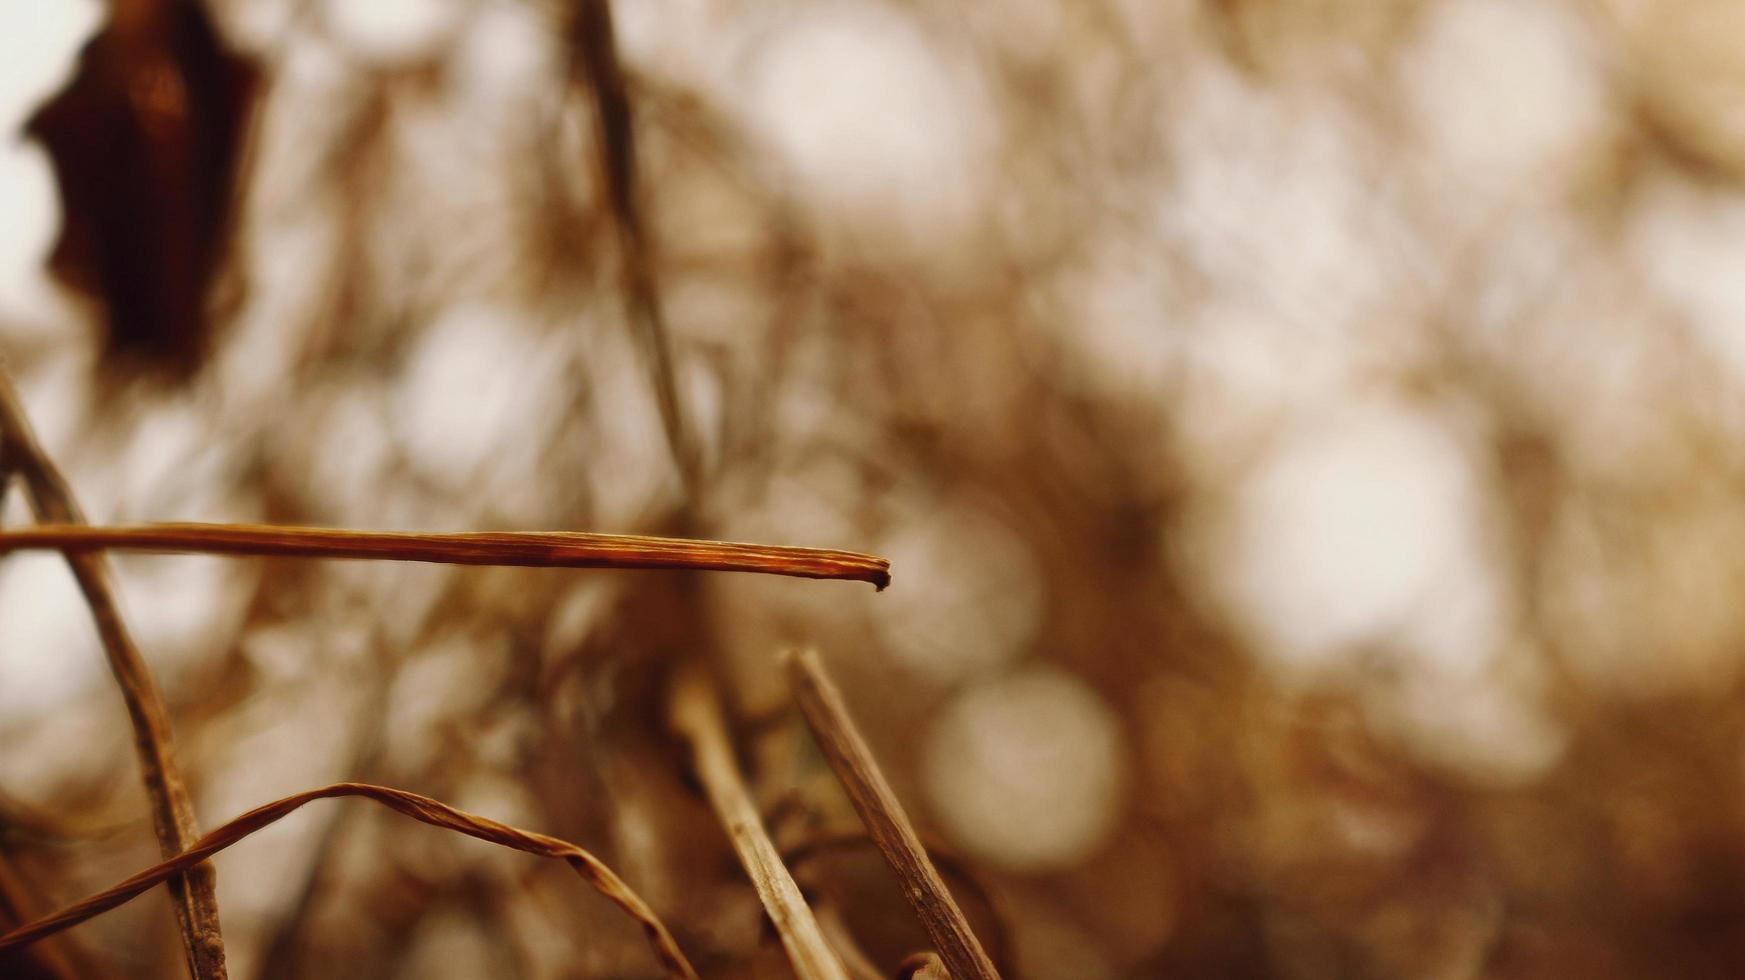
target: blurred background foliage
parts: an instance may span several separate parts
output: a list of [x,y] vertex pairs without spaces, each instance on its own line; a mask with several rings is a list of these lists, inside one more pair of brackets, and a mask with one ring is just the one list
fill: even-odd
[[[697,472],[688,491],[666,437],[602,159],[580,4],[526,0],[87,0],[0,8],[0,347],[39,429],[96,521],[240,520],[388,529],[598,529],[859,548],[893,559],[892,589],[734,577],[116,556],[124,607],[165,686],[204,825],[321,782],[359,778],[411,790],[593,848],[651,900],[708,975],[782,976],[783,958],[659,716],[665,665],[701,650],[716,661],[741,724],[749,771],[803,882],[885,970],[925,942],[901,902],[791,710],[774,657],[787,644],[817,644],[1010,977],[1734,977],[1745,958],[1745,605],[1745,12],[1729,0],[1011,0],[992,5],[873,0],[639,0],[612,8],[630,115],[641,238],[666,322],[669,376]],[[556,869],[351,805],[322,804],[259,834],[219,859],[219,898],[235,976],[643,977],[652,969],[633,925]],[[128,736],[88,618],[58,557],[11,555],[0,567],[0,850],[45,911],[156,860]],[[78,956],[100,974],[174,976],[181,967],[169,906],[157,892],[69,934]]]

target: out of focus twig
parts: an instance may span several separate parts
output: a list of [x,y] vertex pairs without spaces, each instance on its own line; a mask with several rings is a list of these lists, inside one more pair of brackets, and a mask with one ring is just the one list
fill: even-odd
[[93,527],[64,523],[0,531],[0,553],[25,549],[57,549],[67,551],[71,560],[89,560],[80,553],[88,548],[265,556],[394,560],[457,564],[620,569],[681,569],[752,572],[796,577],[866,581],[882,589],[889,582],[889,563],[884,558],[847,551],[672,538],[580,532],[479,532],[445,533],[389,532],[261,525],[180,523],[108,527]]
[[815,915],[826,938],[838,954],[853,980],[886,980],[855,937],[839,908],[832,904],[820,903],[815,910]]
[[693,663],[677,671],[669,705],[671,724],[689,745],[698,778],[771,919],[800,980],[849,980],[846,969],[827,941],[817,921],[767,833],[736,763],[720,701],[706,674]]
[[619,237],[626,310],[647,356],[663,426],[687,501],[694,505],[698,499],[701,465],[697,448],[686,429],[677,390],[669,336],[656,285],[655,273],[637,201],[635,134],[627,81],[617,55],[611,7],[608,0],[580,0],[574,13],[570,39],[575,60],[572,70],[584,76],[594,101],[601,173]]
[[825,756],[878,847],[900,880],[903,894],[911,904],[953,977],[963,980],[998,980],[999,974],[924,849],[917,834],[848,713],[841,696],[813,650],[789,653],[786,664],[796,699]]
[[[300,968],[310,945],[305,932],[322,902],[340,864],[334,857],[346,833],[346,814],[327,823],[314,848],[306,876],[298,893],[264,945],[265,952],[254,975],[254,980],[283,980],[304,975]],[[345,770],[367,783],[380,771],[380,759],[384,749],[388,714],[388,686],[385,670],[372,677],[361,718],[365,721],[360,737],[353,743],[351,756]],[[415,637],[411,645],[416,647],[422,637]]]
[[[91,611],[94,623],[129,713],[160,851],[166,858],[186,850],[199,835],[191,799],[176,759],[169,717],[155,679],[126,628],[109,583],[103,556],[70,550],[64,556]],[[0,442],[6,443],[8,461],[24,478],[35,519],[77,529],[85,521],[68,484],[40,446],[8,377],[0,372]],[[227,975],[215,890],[215,873],[210,863],[190,862],[168,880],[190,973],[200,980],[220,980]]]
[[[57,980],[68,980],[75,975],[58,950],[45,946],[12,958],[0,957],[0,970],[30,977],[48,977]],[[28,916],[28,907],[25,887],[7,855],[0,850],[0,927],[9,927],[22,923]],[[8,465],[6,440],[0,437],[0,513],[3,509],[11,485],[11,472]]]
[[[50,944],[43,944],[33,949],[16,951],[10,954],[0,955],[0,975],[28,980],[70,980],[79,975],[61,951]],[[26,895],[26,886],[5,854],[0,854],[0,928],[15,926],[27,920],[29,907]]]
[[358,783],[339,783],[287,797],[256,808],[215,829],[184,852],[127,879],[114,887],[0,937],[0,950],[13,948],[66,929],[126,902],[159,883],[199,863],[310,802],[321,799],[353,796],[368,798],[422,822],[496,844],[542,856],[563,859],[602,894],[637,920],[669,976],[696,980],[697,975],[663,923],[632,889],[593,855],[572,843],[510,826],[447,806],[430,798],[392,788]]
[[938,955],[931,952],[923,952],[907,958],[900,966],[897,976],[899,980],[952,980],[953,975],[947,968]]

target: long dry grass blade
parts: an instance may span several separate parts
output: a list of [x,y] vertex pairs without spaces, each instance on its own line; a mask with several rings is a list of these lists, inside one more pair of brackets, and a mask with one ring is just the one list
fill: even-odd
[[[160,853],[167,857],[185,850],[199,836],[191,799],[177,762],[167,710],[155,680],[123,621],[109,582],[107,567],[101,555],[70,551],[64,556],[88,605],[109,664],[129,714]],[[0,371],[0,442],[5,444],[8,464],[24,478],[35,519],[75,529],[86,522],[67,482],[39,444],[8,378]],[[216,897],[215,872],[210,864],[194,862],[168,881],[190,975],[199,980],[223,980],[227,975]]]
[[70,927],[116,907],[315,800],[340,797],[365,797],[427,824],[525,852],[564,860],[598,891],[638,921],[668,976],[696,980],[697,975],[663,923],[633,890],[596,857],[576,845],[557,838],[520,829],[447,806],[439,801],[397,789],[361,783],[339,783],[293,795],[251,810],[212,831],[186,851],[141,872],[100,893],[0,937],[0,951],[27,944]]
[[889,583],[889,561],[875,556],[846,551],[675,538],[562,531],[429,533],[368,531],[243,524],[168,523],[131,526],[89,526],[56,523],[0,531],[0,553],[28,549],[61,549],[76,559],[85,550],[101,549],[266,556],[393,560],[459,564],[622,569],[683,569],[748,572],[807,578],[866,581],[881,589]]
[[926,852],[916,832],[851,717],[837,687],[831,682],[814,650],[804,650],[788,654],[787,667],[795,697],[826,758],[879,849],[899,879],[903,895],[909,900],[951,976],[963,980],[1000,980],[997,971]]

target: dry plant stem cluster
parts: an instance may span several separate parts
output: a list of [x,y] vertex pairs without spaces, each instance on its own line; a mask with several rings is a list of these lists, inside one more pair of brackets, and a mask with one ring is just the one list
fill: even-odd
[[905,898],[911,903],[951,976],[961,980],[998,980],[1000,976],[926,852],[916,832],[849,715],[841,695],[813,650],[789,653],[786,664],[795,698],[823,753],[875,843],[899,879]]
[[[618,231],[626,313],[644,350],[667,441],[685,492],[680,524],[688,534],[696,532],[698,505],[704,489],[699,455],[687,427],[677,388],[672,355],[649,248],[641,222],[636,192],[635,133],[627,82],[615,48],[611,8],[607,0],[579,0],[572,21],[573,70],[581,76],[593,97],[599,151],[597,159]],[[715,659],[716,650],[706,625],[700,625],[696,645],[687,661],[675,666],[666,704],[670,722],[688,744],[698,778],[778,934],[799,980],[849,980],[848,973],[771,841],[736,762],[722,704],[703,666]],[[708,623],[694,589],[681,594],[694,623]],[[872,581],[881,589],[888,583],[888,570],[880,570]]]
[[[938,980],[1000,980],[998,972],[934,866],[815,652],[803,651],[786,657],[794,695],[824,754],[938,950],[913,956],[902,965],[899,976]],[[813,913],[769,836],[738,767],[721,701],[701,668],[694,665],[677,672],[668,700],[671,724],[689,746],[696,774],[782,941],[798,978],[805,980],[863,977],[873,973],[839,916],[829,909]]]
[[[251,811],[198,840],[189,795],[176,767],[166,712],[153,680],[117,612],[100,552],[109,549],[267,556],[404,560],[461,564],[735,571],[870,582],[882,590],[889,582],[888,562],[851,552],[622,535],[555,532],[416,534],[242,525],[170,524],[123,527],[88,527],[60,476],[37,444],[11,388],[0,381],[0,477],[15,468],[28,480],[37,526],[0,532],[0,555],[22,549],[62,550],[88,600],[134,723],[155,825],[166,860],[96,896],[0,937],[0,950],[17,948],[83,921],[167,881],[172,888],[191,975],[201,980],[225,976],[210,856],[315,799],[360,795],[432,825],[544,856],[561,858],[640,923],[668,975],[691,979],[697,975],[653,911],[608,868],[576,845],[466,814],[421,796],[367,784],[343,783],[287,797]],[[685,429],[654,271],[636,202],[634,136],[627,82],[614,47],[608,0],[578,0],[573,22],[574,68],[594,95],[602,171],[622,247],[627,311],[648,355],[667,439],[685,488],[685,532],[693,533],[701,480],[698,454]],[[704,656],[678,670],[671,703],[672,721],[690,743],[697,771],[802,980],[848,980],[848,975],[769,839],[737,767],[720,700],[703,673]]]
[[[163,881],[171,885],[191,975],[202,980],[225,977],[210,856],[314,799],[361,795],[433,825],[529,852],[566,860],[599,890],[638,920],[670,976],[693,979],[696,974],[658,917],[611,870],[574,844],[489,821],[403,791],[357,783],[336,784],[269,803],[198,839],[189,796],[175,763],[166,711],[153,679],[120,618],[100,551],[118,549],[225,554],[403,560],[451,563],[632,569],[671,568],[747,572],[867,581],[882,589],[890,579],[886,560],[850,552],[637,536],[558,532],[419,534],[242,525],[172,524],[125,527],[87,527],[65,482],[39,445],[7,380],[0,375],[0,462],[24,474],[38,526],[0,532],[0,553],[29,548],[62,550],[90,606],[131,715],[165,861],[93,897],[0,937],[0,950],[18,948],[111,909]],[[699,673],[676,701],[679,726],[690,735],[710,794],[741,852],[770,874],[753,876],[766,900],[787,910],[775,917],[803,978],[847,979],[761,826],[733,760],[719,703]]]
[[669,701],[670,722],[690,747],[696,774],[775,927],[799,980],[849,980],[847,970],[829,943],[770,838],[736,762],[721,702],[706,675],[694,664],[677,671]]
[[0,937],[0,951],[26,944],[77,924],[124,903],[315,800],[351,796],[368,798],[424,823],[525,852],[566,861],[585,880],[638,921],[657,957],[670,977],[696,980],[696,973],[664,925],[642,899],[612,871],[590,853],[567,841],[523,830],[453,808],[432,799],[396,789],[359,783],[339,783],[287,797],[254,809],[217,828],[186,851],[133,876],[107,890]]
[[[104,557],[88,552],[68,551],[65,558],[89,607],[112,672],[118,683],[132,724],[154,828],[163,856],[169,857],[187,850],[199,835],[189,791],[176,759],[169,717],[155,679],[125,626],[113,594]],[[68,485],[39,444],[8,377],[0,373],[0,440],[8,466],[22,476],[36,520],[68,526],[84,525],[84,519]],[[201,861],[182,867],[168,882],[190,974],[198,980],[219,980],[227,975],[215,893],[215,873],[211,864]]]
[[28,549],[65,550],[73,561],[87,560],[78,549],[109,549],[165,552],[318,558],[379,559],[457,564],[620,569],[679,569],[750,572],[805,578],[867,581],[881,589],[889,583],[889,562],[871,555],[836,550],[585,532],[479,532],[445,533],[387,532],[259,525],[182,523],[113,527],[91,527],[58,518],[52,523],[0,532],[0,553]]

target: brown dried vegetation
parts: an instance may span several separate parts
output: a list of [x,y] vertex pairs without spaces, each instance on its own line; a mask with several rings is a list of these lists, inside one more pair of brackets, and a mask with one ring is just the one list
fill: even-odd
[[[0,347],[19,389],[1,413],[0,732],[0,975],[109,976],[927,977],[968,978],[1734,976],[1745,959],[1745,649],[1743,481],[1745,168],[1740,17],[1726,0],[1324,0],[701,3],[499,0],[115,0],[18,123],[62,207],[36,255],[81,296],[20,310],[0,275]],[[567,860],[608,902],[554,871],[461,836]],[[328,794],[384,803],[292,809]]]

